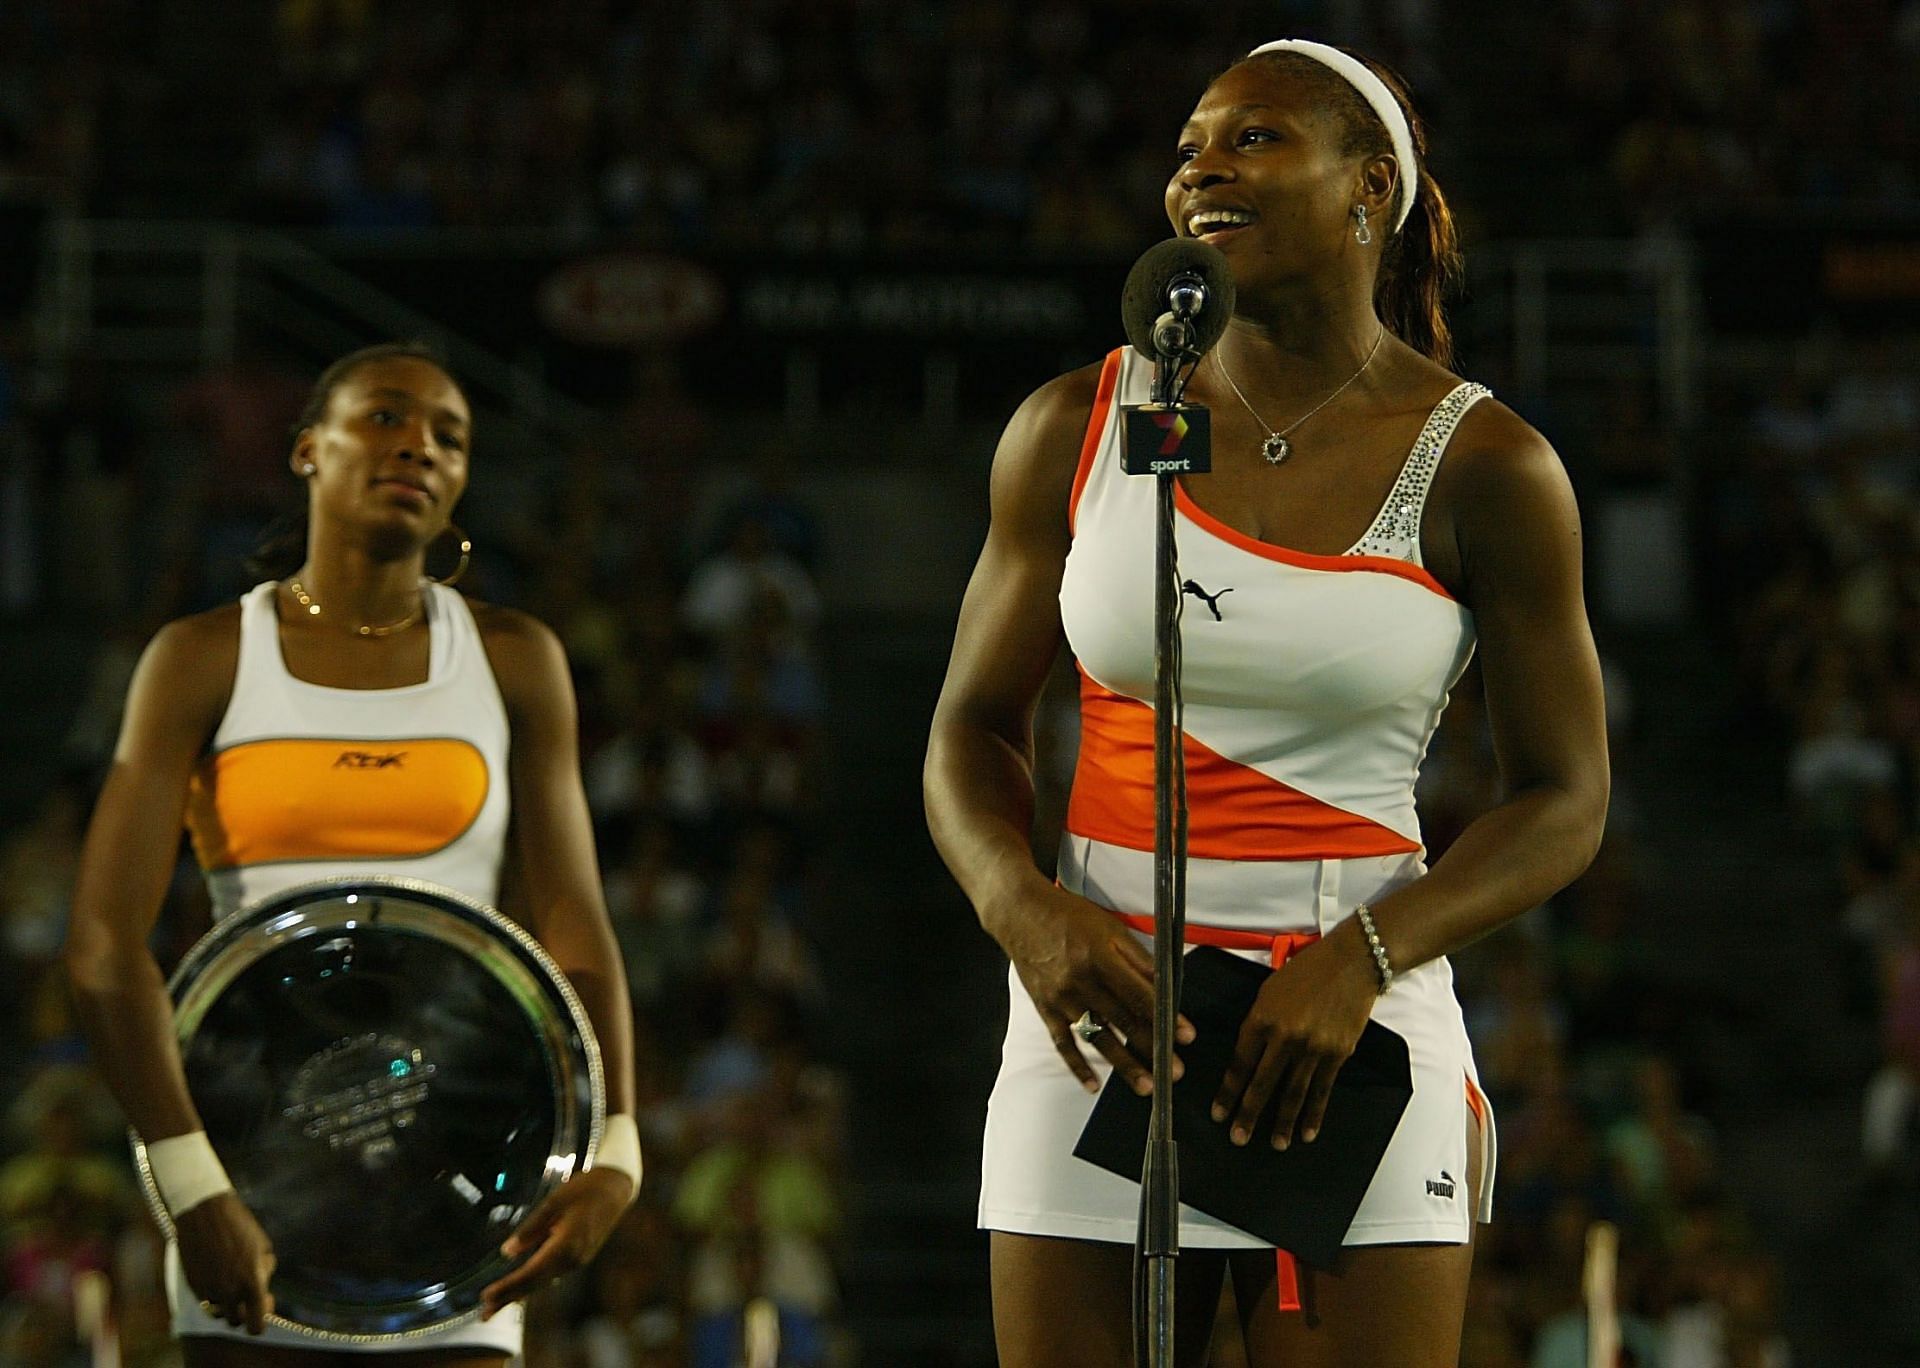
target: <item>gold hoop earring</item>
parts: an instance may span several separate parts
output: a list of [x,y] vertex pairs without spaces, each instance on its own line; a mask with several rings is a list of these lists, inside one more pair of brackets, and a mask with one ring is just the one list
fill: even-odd
[[444,586],[452,586],[462,578],[470,563],[472,548],[472,543],[464,531],[449,523],[447,530],[459,539],[459,561],[452,573],[443,578],[427,577],[430,582]]

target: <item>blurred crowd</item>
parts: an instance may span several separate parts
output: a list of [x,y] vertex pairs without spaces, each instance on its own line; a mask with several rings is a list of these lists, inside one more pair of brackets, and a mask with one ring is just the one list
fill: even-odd
[[[1297,30],[1361,46],[1404,71],[1439,130],[1438,172],[1488,232],[1605,233],[1779,206],[1920,210],[1920,0],[1549,0],[1470,25],[1428,0],[1223,0],[1203,7],[1092,0],[690,0],[682,4],[301,0],[234,9],[191,41],[229,59],[218,128],[173,118],[196,94],[170,85],[178,13],[125,0],[0,3],[0,243],[14,208],[215,213],[274,225],[352,230],[505,228],[714,251],[1121,253],[1156,235],[1176,126],[1209,76],[1252,42]],[[776,1316],[790,1364],[846,1362],[837,1292],[850,1206],[844,1078],[813,1051],[825,1007],[817,941],[823,797],[820,528],[782,463],[682,393],[670,351],[634,358],[631,407],[550,461],[481,459],[463,517],[478,546],[471,591],[541,614],[567,641],[581,702],[582,756],[608,895],[635,1000],[647,1191],[594,1270],[532,1308],[540,1368],[732,1365],[748,1314]],[[36,383],[22,286],[0,274],[0,618],[75,614],[101,631],[56,776],[0,811],[0,1020],[0,1365],[51,1368],[84,1360],[92,1273],[110,1272],[128,1363],[169,1363],[154,1237],[132,1186],[118,1119],[85,1064],[56,967],[80,835],[137,651],[158,622],[242,590],[241,558],[288,497],[284,428],[310,377],[258,356],[162,389],[131,390],[82,352]],[[1670,433],[1629,393],[1569,462],[1622,476],[1692,470],[1699,605],[1726,629],[1756,736],[1784,735],[1780,785],[1831,860],[1834,907],[1852,946],[1848,1003],[1879,1043],[1859,1064],[1861,1164],[1877,1185],[1920,1183],[1920,369],[1910,345],[1829,336],[1780,352],[1728,382],[1703,433]],[[1711,1064],[1691,1042],[1673,966],[1651,961],[1638,930],[1661,909],[1632,793],[1622,788],[1601,858],[1579,884],[1458,962],[1461,994],[1500,1127],[1499,1221],[1482,1231],[1464,1361],[1489,1368],[1581,1365],[1580,1260],[1592,1220],[1620,1226],[1625,1345],[1636,1363],[1674,1368],[1782,1368],[1779,1271],[1729,1189],[1710,1113]],[[1423,816],[1435,854],[1497,795],[1491,749],[1472,682],[1462,686],[1421,777]],[[204,894],[183,864],[154,941],[167,965],[206,925]],[[1616,752],[1635,746],[1630,690],[1608,677]]]
[[1759,3],[1754,0],[1684,0],[1680,3],[1603,2],[1542,6],[1545,61],[1532,71],[1541,108],[1561,108],[1567,132],[1604,160],[1615,217],[1625,223],[1709,219],[1787,205],[1854,208],[1878,213],[1913,209],[1920,199],[1920,112],[1904,93],[1920,70],[1920,5],[1892,0],[1848,0],[1844,3]]
[[[1588,1360],[1584,1265],[1590,1228],[1604,1220],[1619,1231],[1617,1290],[1625,1362],[1647,1368],[1786,1368],[1791,1359],[1780,1326],[1780,1269],[1728,1185],[1713,1129],[1699,1107],[1714,1085],[1711,1054],[1699,1039],[1696,1014],[1713,1012],[1712,991],[1690,966],[1662,963],[1648,946],[1647,920],[1668,914],[1640,830],[1636,795],[1622,776],[1634,745],[1634,701],[1625,680],[1608,670],[1609,728],[1616,778],[1608,829],[1599,856],[1581,879],[1511,928],[1455,957],[1459,989],[1482,1080],[1497,1117],[1499,1156],[1495,1220],[1480,1230],[1462,1362],[1487,1368],[1584,1368]],[[1458,690],[1422,780],[1423,816],[1436,848],[1487,806],[1497,782],[1479,691]]]
[[[583,765],[608,901],[634,1000],[646,1185],[594,1268],[530,1307],[529,1362],[544,1368],[733,1368],[751,1306],[778,1324],[786,1365],[847,1363],[837,1275],[847,1216],[846,1083],[813,1049],[825,1002],[810,927],[818,909],[813,837],[822,818],[818,737],[824,698],[816,652],[818,532],[812,511],[784,487],[774,462],[712,479],[691,493],[682,537],[634,513],[647,492],[612,480],[607,465],[582,457],[528,505],[504,479],[487,495],[489,468],[476,463],[474,513],[497,539],[477,538],[475,593],[522,604],[552,623],[567,643],[580,703]],[[20,1006],[0,1016],[0,1289],[0,1365],[45,1368],[88,1361],[75,1296],[89,1272],[112,1277],[118,1333],[128,1364],[173,1363],[158,1279],[158,1243],[133,1185],[123,1129],[76,1036],[58,958],[86,814],[112,745],[127,674],[147,628],[135,623],[96,652],[93,681],[64,742],[62,774],[0,840],[0,998]],[[203,549],[162,577],[166,599],[114,605],[158,618],[222,600],[244,584],[237,565]],[[162,967],[171,965],[207,924],[208,908],[197,872],[184,852],[153,942]],[[133,451],[193,440],[196,382],[139,434]],[[300,386],[278,387],[292,407],[261,427],[254,468],[270,484]],[[53,559],[36,581],[56,605],[84,608],[86,592]],[[243,519],[212,513],[201,524],[214,548],[231,548]],[[44,442],[62,429],[48,412],[29,412],[17,442]]]
[[1781,776],[1800,824],[1830,861],[1829,885],[1849,948],[1847,1009],[1871,1021],[1880,1046],[1862,1098],[1861,1155],[1875,1184],[1912,1195],[1920,1178],[1920,348],[1913,339],[1884,338],[1851,345],[1815,337],[1782,361],[1739,401],[1750,416],[1736,439],[1745,451],[1716,472],[1706,510],[1726,601],[1733,605],[1746,707],[1768,731],[1790,737]]
[[[233,49],[225,96],[245,145],[211,137],[203,156],[168,160],[181,200],[272,223],[345,228],[518,227],[721,249],[1130,248],[1153,229],[1179,123],[1208,78],[1254,42],[1297,32],[1357,45],[1401,68],[1447,133],[1441,176],[1473,146],[1520,160],[1567,194],[1541,195],[1536,176],[1478,178],[1487,215],[1596,214],[1615,224],[1712,215],[1786,201],[1912,208],[1920,197],[1920,117],[1905,94],[1920,66],[1920,5],[1911,0],[1561,0],[1487,15],[1498,42],[1428,0],[1366,6],[1349,0],[1225,0],[1171,10],[1147,0],[940,3],[936,0],[701,0],[674,6],[596,0],[546,7],[466,0],[287,0],[194,36]],[[39,1],[0,9],[0,199],[11,182],[66,204],[115,210],[116,178],[101,173],[106,137],[136,143],[187,101],[158,66],[172,37],[163,19],[123,0]]]

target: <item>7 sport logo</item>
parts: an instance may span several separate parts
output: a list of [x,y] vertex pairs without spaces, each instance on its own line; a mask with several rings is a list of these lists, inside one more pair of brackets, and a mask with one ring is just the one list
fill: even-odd
[[1136,405],[1123,408],[1123,468],[1130,474],[1204,473],[1211,470],[1209,410],[1197,405]]

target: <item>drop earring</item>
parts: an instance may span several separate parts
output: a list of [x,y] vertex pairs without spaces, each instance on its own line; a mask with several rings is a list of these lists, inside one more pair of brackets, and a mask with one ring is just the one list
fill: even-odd
[[1357,243],[1363,246],[1368,245],[1373,241],[1373,235],[1367,221],[1367,211],[1365,205],[1359,203],[1354,207],[1353,214],[1356,221],[1354,236]]

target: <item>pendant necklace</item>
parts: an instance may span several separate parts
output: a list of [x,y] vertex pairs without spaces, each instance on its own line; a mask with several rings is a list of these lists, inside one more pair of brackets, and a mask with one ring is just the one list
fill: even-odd
[[1241,403],[1267,433],[1262,445],[1262,454],[1268,464],[1278,466],[1292,453],[1288,435],[1325,407],[1366,372],[1384,340],[1385,330],[1382,326],[1374,344],[1358,369],[1316,405],[1284,428],[1275,431],[1256,411],[1225,368],[1217,350],[1211,354],[1216,367]]

